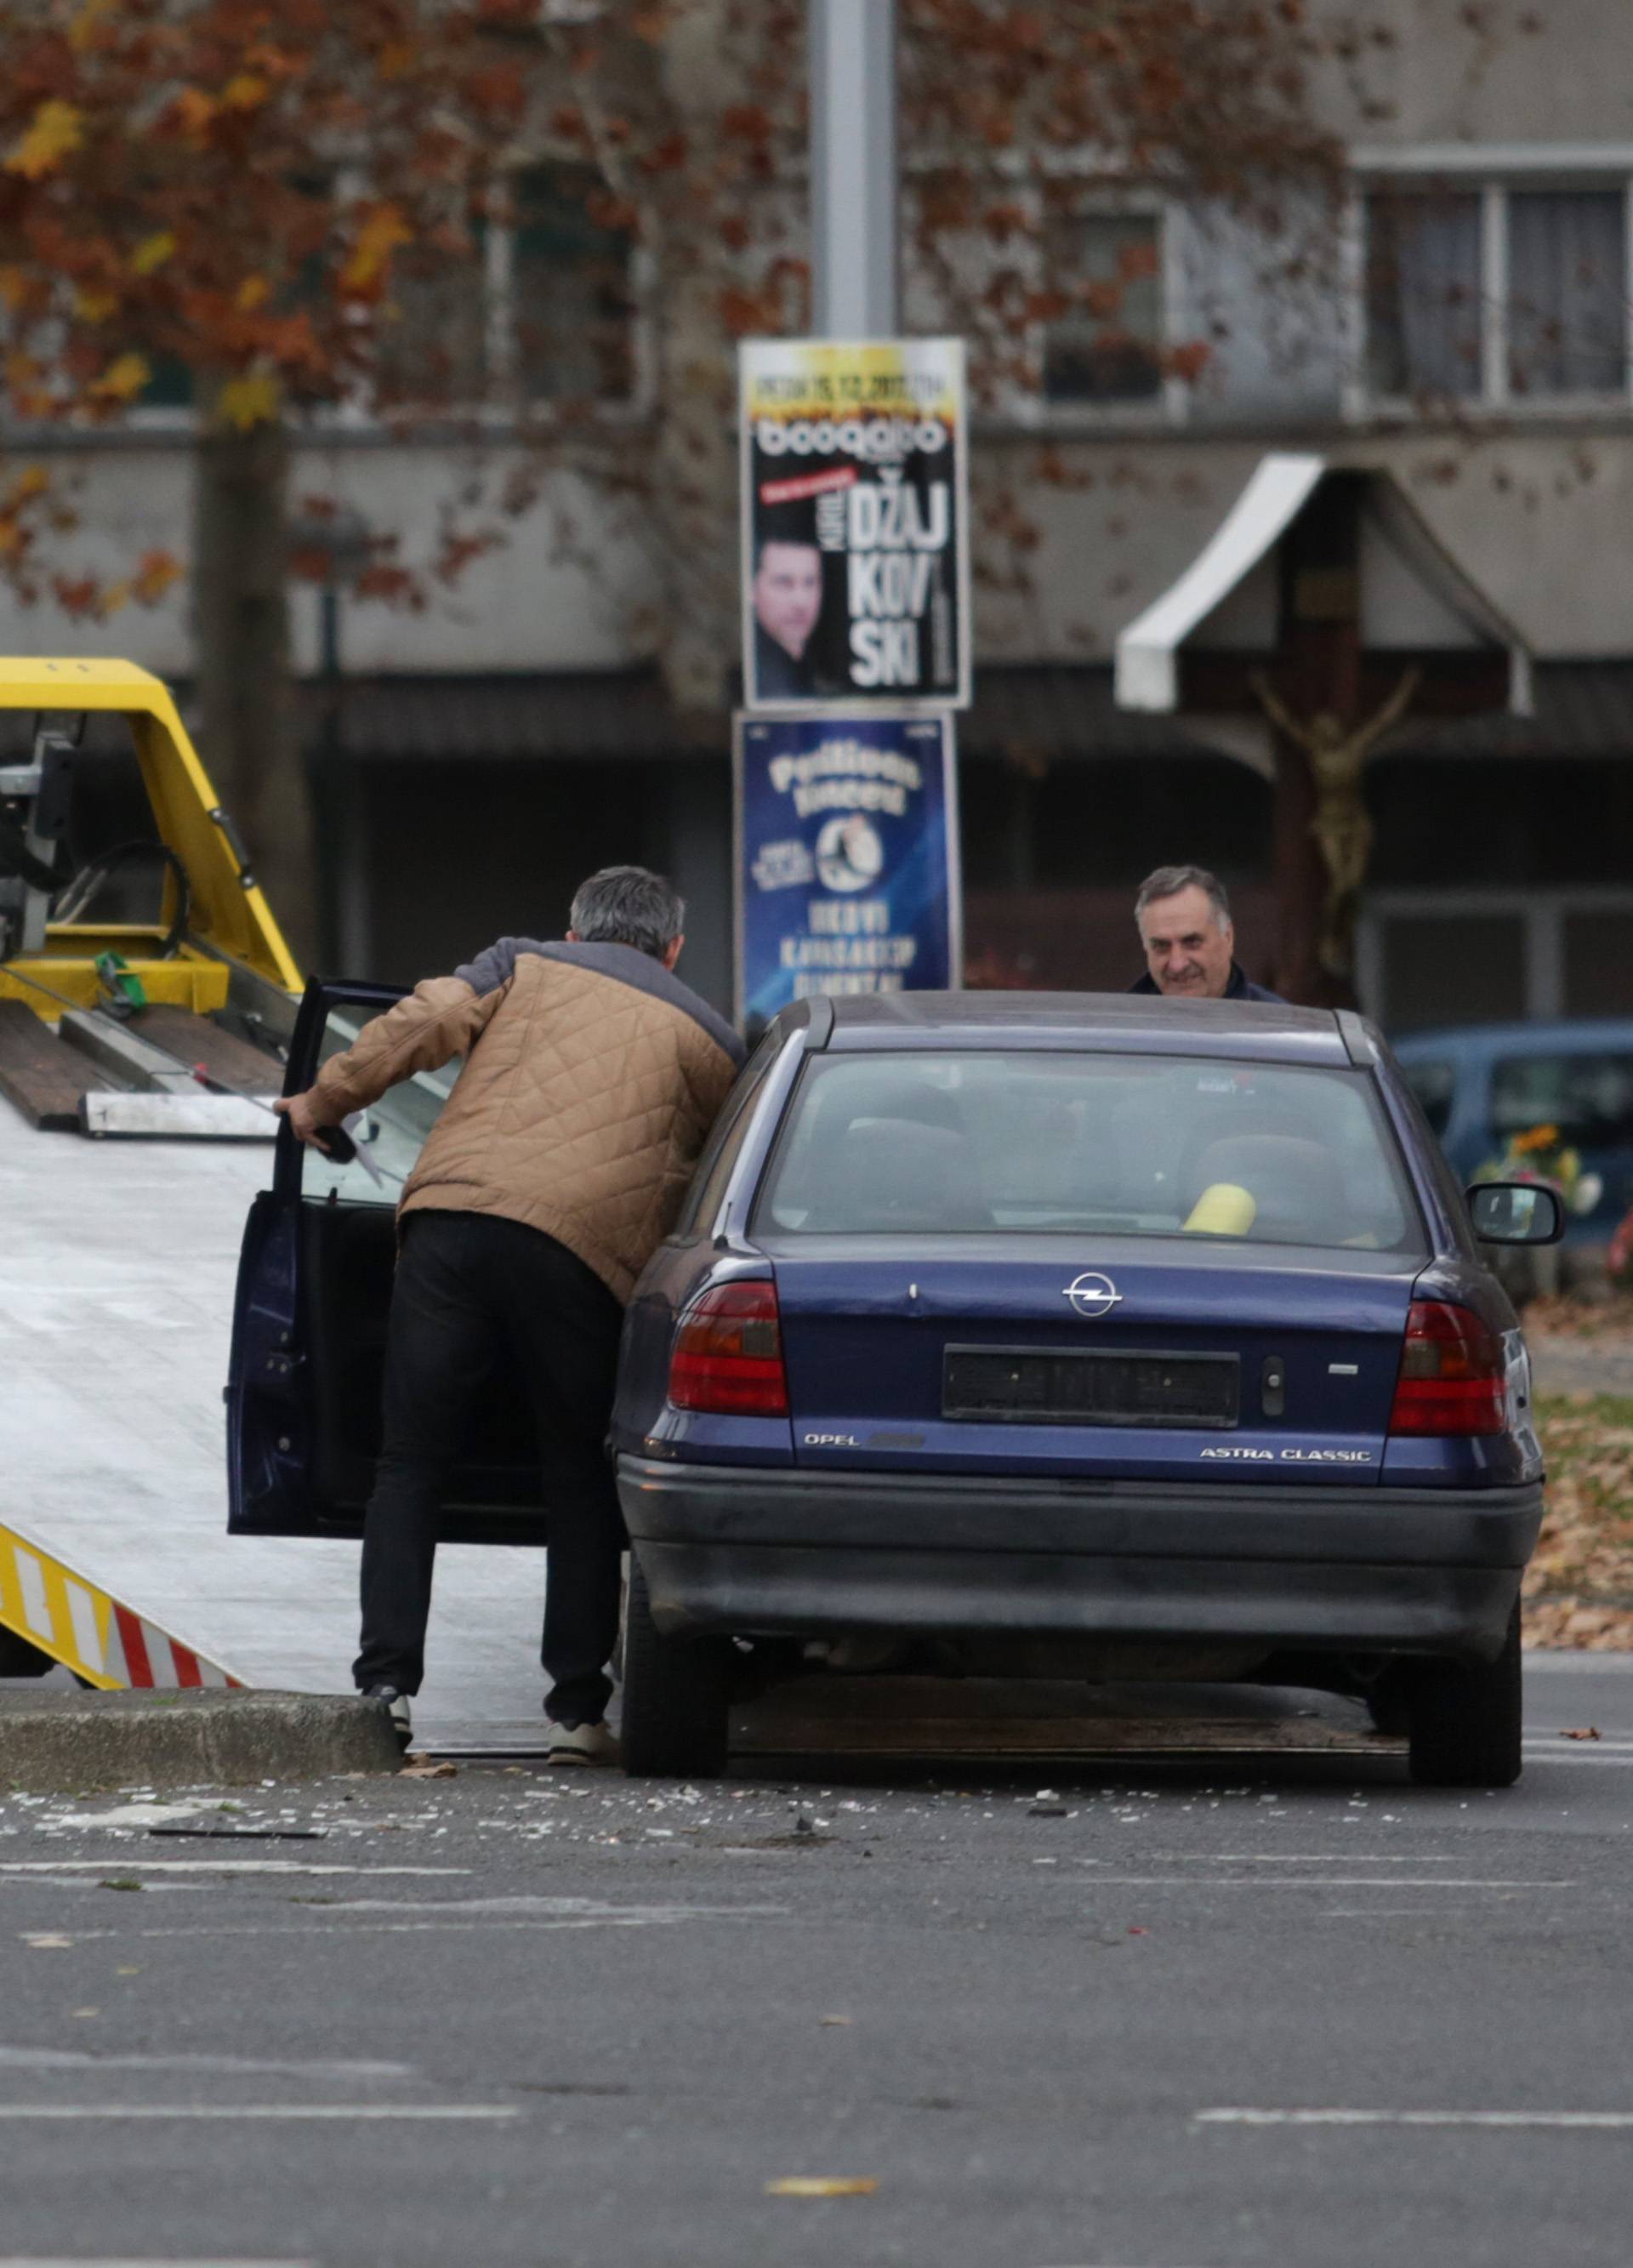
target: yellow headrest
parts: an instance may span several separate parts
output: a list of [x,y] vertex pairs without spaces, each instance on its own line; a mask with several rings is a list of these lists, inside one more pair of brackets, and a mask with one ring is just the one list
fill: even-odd
[[1241,1237],[1248,1234],[1256,1216],[1256,1201],[1248,1190],[1239,1185],[1223,1182],[1211,1184],[1202,1192],[1183,1226],[1184,1232]]

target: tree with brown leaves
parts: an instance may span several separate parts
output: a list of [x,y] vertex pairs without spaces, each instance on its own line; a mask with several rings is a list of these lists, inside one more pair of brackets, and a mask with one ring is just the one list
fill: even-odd
[[[21,0],[0,27],[0,300],[6,313],[6,453],[0,468],[0,565],[16,589],[100,616],[191,576],[202,742],[283,915],[309,943],[311,838],[290,683],[289,578],[330,572],[321,497],[301,499],[301,541],[291,545],[291,457],[339,418],[460,438],[464,466],[430,547],[411,556],[395,528],[364,531],[357,593],[411,607],[535,506],[554,510],[558,545],[593,564],[616,534],[639,543],[651,571],[625,641],[660,659],[678,714],[717,736],[737,640],[733,344],[747,334],[799,333],[806,320],[805,6],[794,0]],[[1114,353],[1123,292],[1142,281],[1139,247],[1087,279],[1056,268],[1053,229],[1089,188],[1130,183],[1262,210],[1335,180],[1336,151],[1306,115],[1306,35],[1298,0],[901,0],[904,263],[938,328],[967,335],[977,399],[997,409],[1035,384],[1038,326],[1075,314]],[[616,328],[632,290],[640,353],[610,420],[607,358],[560,355],[555,382],[530,393],[504,350],[489,351],[467,285],[528,170],[549,166],[583,223],[575,241],[630,253],[599,298]],[[180,376],[193,401],[195,505],[190,541],[147,552],[110,583],[66,574],[53,437],[120,424],[158,381]],[[976,552],[996,580],[1023,573],[1032,534],[1011,468],[987,489]],[[438,307],[440,291],[460,312],[405,358],[406,311]],[[593,526],[569,513],[561,474],[585,475],[599,503]],[[1195,378],[1207,352],[1199,341],[1173,353],[1172,375]]]

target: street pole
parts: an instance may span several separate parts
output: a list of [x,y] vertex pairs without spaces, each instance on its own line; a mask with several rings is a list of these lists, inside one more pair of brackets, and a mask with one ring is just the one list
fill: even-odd
[[816,335],[852,339],[890,339],[899,335],[900,324],[897,133],[896,0],[809,0],[811,215],[813,330]]

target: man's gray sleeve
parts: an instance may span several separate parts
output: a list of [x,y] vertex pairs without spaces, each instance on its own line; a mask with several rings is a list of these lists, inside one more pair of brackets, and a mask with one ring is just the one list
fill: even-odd
[[508,982],[514,973],[519,941],[506,936],[488,947],[472,961],[458,968],[453,974],[470,986],[479,998],[482,998]]

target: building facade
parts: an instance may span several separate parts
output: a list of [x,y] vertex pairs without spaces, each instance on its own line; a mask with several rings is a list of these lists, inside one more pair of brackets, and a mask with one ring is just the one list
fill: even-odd
[[[1399,725],[1372,758],[1366,789],[1377,839],[1357,937],[1362,1004],[1396,1030],[1472,1018],[1633,1011],[1633,13],[1622,0],[1576,0],[1482,29],[1453,0],[1378,0],[1369,38],[1321,67],[1317,104],[1347,153],[1338,223],[1309,228],[1296,210],[1262,217],[1102,180],[1086,158],[1071,210],[1037,229],[1040,279],[1107,285],[1115,313],[1038,319],[1012,381],[976,426],[977,541],[1007,559],[1024,522],[1025,571],[977,575],[976,703],[959,725],[969,973],[974,983],[1103,988],[1135,974],[1131,889],[1152,865],[1194,858],[1217,867],[1234,890],[1244,958],[1266,966],[1272,926],[1269,735],[1118,711],[1111,679],[1117,635],[1195,559],[1269,451],[1313,449],[1337,467],[1389,471],[1458,567],[1518,629],[1535,659],[1534,714]],[[318,593],[297,593],[297,662],[311,691],[310,744],[323,849],[326,961],[405,982],[509,931],[559,929],[572,882],[595,863],[633,857],[667,867],[692,901],[688,973],[715,1000],[730,1005],[730,787],[726,737],[681,730],[667,705],[649,634],[649,563],[587,482],[560,475],[578,542],[561,543],[562,512],[528,517],[420,614],[340,603],[339,684],[325,681]],[[652,406],[644,330],[658,280],[608,239],[585,248],[537,168],[456,291],[420,312],[448,350],[493,358],[539,398],[587,386],[636,447]],[[107,571],[188,526],[188,407],[160,383],[126,430],[74,446],[85,562]],[[430,526],[471,443],[407,439],[359,415],[300,438],[296,489],[335,496],[372,522]],[[4,605],[0,644],[21,651],[121,651],[183,682],[193,674],[185,600],[99,626]],[[908,269],[906,328],[942,328],[935,277]],[[481,478],[504,480],[503,435],[486,442]]]

